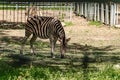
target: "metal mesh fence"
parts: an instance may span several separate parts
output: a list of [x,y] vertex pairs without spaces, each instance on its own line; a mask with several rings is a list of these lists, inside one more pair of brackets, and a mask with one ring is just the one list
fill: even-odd
[[25,16],[26,9],[33,5],[37,7],[37,15],[41,16],[40,12],[41,14],[42,12],[42,16],[49,16],[59,18],[61,20],[67,19],[70,20],[72,19],[72,15],[73,3],[63,2],[7,2],[4,1],[0,2],[0,15],[1,15],[0,17],[0,21],[15,22],[25,22],[27,17],[28,16]]

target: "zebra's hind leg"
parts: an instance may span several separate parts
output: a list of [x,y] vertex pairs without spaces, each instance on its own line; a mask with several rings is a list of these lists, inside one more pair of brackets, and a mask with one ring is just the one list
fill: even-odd
[[32,38],[31,38],[30,42],[31,54],[35,54],[33,44],[37,38],[37,36],[33,34]]
[[23,50],[26,42],[28,38],[29,38],[32,33],[31,33],[26,30],[25,31],[25,36],[22,41],[21,44],[20,54],[23,54]]
[[23,50],[25,45],[25,43],[29,37],[30,35],[29,36],[25,36],[22,41],[20,52],[20,54],[23,54]]

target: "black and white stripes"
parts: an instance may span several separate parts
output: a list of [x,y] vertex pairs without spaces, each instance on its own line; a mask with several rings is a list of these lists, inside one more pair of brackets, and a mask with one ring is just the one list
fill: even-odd
[[32,33],[33,35],[33,36],[30,41],[31,51],[31,53],[34,53],[33,44],[33,43],[36,39],[38,37],[44,39],[48,39],[50,40],[51,48],[51,56],[54,57],[54,54],[53,56],[55,45],[57,40],[59,39],[61,45],[60,49],[61,53],[61,58],[65,57],[64,56],[64,55],[66,48],[67,41],[71,39],[66,39],[65,34],[64,28],[63,27],[60,21],[59,20],[52,17],[38,16],[31,16],[33,17],[29,17],[28,16],[27,21],[25,25],[25,36],[23,40],[20,52],[22,55],[23,51],[23,48],[26,41]]
[[66,36],[65,35],[65,33],[60,21],[56,19],[55,19],[52,17],[45,17],[35,16],[33,17],[29,17],[27,21],[25,29],[30,31],[32,33],[41,38],[45,39],[49,38],[50,35],[53,34],[57,36],[59,36],[60,39],[60,35]]

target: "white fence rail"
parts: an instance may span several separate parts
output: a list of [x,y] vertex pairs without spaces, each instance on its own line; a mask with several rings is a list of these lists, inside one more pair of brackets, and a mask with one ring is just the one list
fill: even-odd
[[119,25],[118,24],[118,4],[116,3],[92,3],[82,2],[80,3],[75,3],[75,11],[77,15],[78,13],[78,15],[86,17],[88,20],[99,21],[105,24],[107,24],[111,26]]

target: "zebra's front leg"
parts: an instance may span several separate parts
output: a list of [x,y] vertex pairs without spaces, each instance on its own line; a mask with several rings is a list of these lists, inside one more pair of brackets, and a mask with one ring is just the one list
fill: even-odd
[[37,38],[38,37],[33,34],[32,39],[31,37],[30,44],[31,54],[35,54],[33,44]]
[[53,39],[53,41],[51,38],[50,42],[51,46],[51,57],[54,58],[55,58],[54,51],[55,51],[55,47],[57,39]]
[[63,43],[63,39],[60,43],[60,46],[61,58],[64,58],[65,49],[65,45]]
[[51,45],[51,57],[54,58],[55,58],[54,54],[55,48],[54,42],[52,40]]

